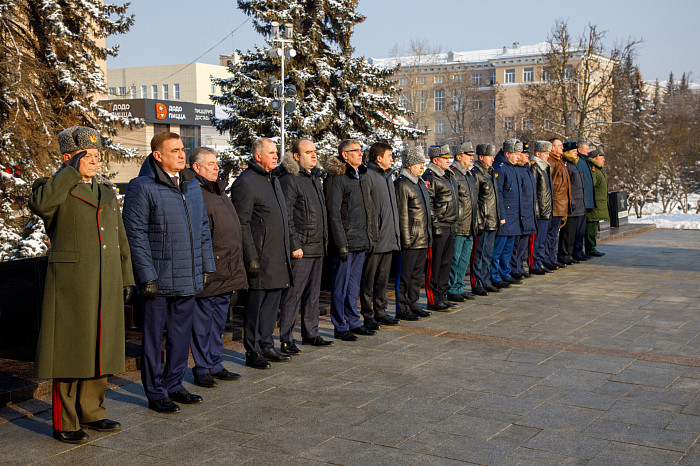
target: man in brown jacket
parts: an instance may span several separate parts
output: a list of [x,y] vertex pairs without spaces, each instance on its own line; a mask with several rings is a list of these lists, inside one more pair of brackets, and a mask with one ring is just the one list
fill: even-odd
[[551,167],[553,206],[553,215],[550,222],[546,242],[546,248],[548,261],[544,264],[548,269],[555,270],[566,265],[557,262],[557,253],[558,245],[557,236],[561,226],[571,211],[571,193],[570,178],[566,166],[562,160],[563,148],[563,143],[559,138],[554,138],[549,140],[552,145],[549,159],[549,163]]

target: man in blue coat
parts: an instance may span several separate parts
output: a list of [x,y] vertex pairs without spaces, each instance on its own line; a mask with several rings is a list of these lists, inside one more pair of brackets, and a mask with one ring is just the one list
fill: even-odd
[[[182,384],[187,365],[196,294],[202,293],[215,269],[208,218],[200,186],[192,171],[183,172],[186,158],[183,143],[178,134],[170,132],[156,134],[151,141],[152,152],[143,163],[139,176],[129,183],[123,206],[123,219],[130,248],[135,279],[144,300],[142,358],[141,376],[150,409],[163,413],[175,413],[181,409],[174,401],[186,404],[199,403],[203,397],[188,392]],[[166,365],[161,369],[161,340],[166,329]]]
[[526,257],[528,262],[528,269],[532,269],[532,248],[534,244],[534,236],[536,232],[536,207],[537,203],[536,194],[536,183],[530,168],[529,161],[529,145],[523,142],[523,150],[520,154],[520,158],[515,168],[516,174],[520,182],[521,194],[521,223],[522,229],[521,234],[515,237],[513,253],[510,260],[511,272],[511,277],[515,279],[530,278],[531,274],[525,271],[523,263]]
[[501,225],[496,235],[492,268],[492,283],[499,288],[507,288],[514,284],[522,283],[522,281],[511,277],[510,261],[513,251],[515,237],[521,234],[522,202],[521,187],[514,166],[519,161],[523,146],[521,142],[513,138],[505,141],[501,150],[496,156],[493,164],[496,173],[496,177]]
[[573,257],[580,261],[584,261],[590,258],[584,251],[584,239],[586,231],[586,223],[587,213],[593,210],[596,206],[592,171],[588,162],[588,156],[590,149],[589,143],[584,142],[577,142],[578,159],[576,165],[581,173],[583,180],[584,202],[586,213],[579,217],[576,230]]

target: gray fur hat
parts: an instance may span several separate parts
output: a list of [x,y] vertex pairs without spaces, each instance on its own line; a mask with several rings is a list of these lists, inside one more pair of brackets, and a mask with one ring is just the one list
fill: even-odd
[[490,144],[478,144],[476,148],[476,153],[477,155],[486,156],[495,156],[496,154],[496,150],[494,145]]
[[431,145],[428,149],[429,158],[431,159],[436,157],[440,157],[449,158],[451,155],[450,147],[447,145]]
[[544,152],[548,153],[551,152],[552,145],[551,142],[544,140],[539,140],[534,142],[534,152]]
[[419,164],[423,164],[426,162],[422,147],[420,145],[415,147],[410,147],[406,149],[402,152],[403,167],[409,167],[413,165]]
[[81,126],[73,126],[60,132],[57,138],[61,155],[79,150],[92,148],[99,149],[101,146],[101,141],[100,134],[94,129]]
[[502,149],[504,153],[519,153],[523,151],[523,144],[518,139],[513,138],[506,140],[503,144]]
[[452,146],[452,155],[459,155],[463,154],[474,155],[474,151],[473,146],[471,142],[466,142]]

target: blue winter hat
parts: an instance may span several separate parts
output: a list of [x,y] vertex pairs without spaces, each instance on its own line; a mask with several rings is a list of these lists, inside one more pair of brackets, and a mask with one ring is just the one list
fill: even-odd
[[578,149],[578,143],[575,141],[565,141],[563,144],[563,151],[566,152],[567,152],[571,150]]

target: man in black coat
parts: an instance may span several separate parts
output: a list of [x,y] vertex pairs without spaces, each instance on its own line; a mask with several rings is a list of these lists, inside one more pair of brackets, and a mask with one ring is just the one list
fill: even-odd
[[203,292],[196,296],[190,347],[195,364],[192,370],[195,384],[202,387],[211,388],[217,385],[216,379],[224,381],[236,380],[241,376],[228,370],[223,365],[223,334],[233,293],[248,288],[246,273],[243,260],[242,233],[237,213],[229,197],[225,192],[226,182],[218,179],[219,167],[216,153],[212,148],[200,147],[193,150],[189,158],[190,166],[200,184],[209,221],[216,270]]
[[301,353],[294,340],[293,333],[294,326],[301,310],[301,328],[302,344],[317,346],[328,346],[334,342],[322,339],[318,330],[321,277],[323,266],[323,258],[327,250],[328,241],[326,208],[321,180],[321,171],[317,164],[316,146],[310,139],[299,139],[292,144],[292,153],[285,155],[282,162],[279,179],[286,203],[289,220],[289,235],[292,254],[292,267],[293,285],[283,292],[280,307],[280,332],[281,352],[292,355]]
[[280,362],[290,360],[290,356],[282,354],[275,349],[272,336],[283,289],[292,285],[291,254],[288,232],[288,218],[285,200],[278,178],[272,172],[276,166],[278,158],[276,144],[268,138],[258,138],[252,145],[253,156],[249,161],[248,166],[234,182],[231,195],[239,217],[243,235],[243,251],[248,275],[249,291],[245,307],[244,328],[244,344],[246,351],[246,366],[265,370],[271,366],[267,361]]
[[376,232],[376,240],[373,250],[369,251],[365,256],[360,287],[361,312],[364,318],[364,326],[370,330],[376,330],[380,328],[380,324],[395,325],[400,322],[387,314],[386,288],[388,283],[394,252],[399,250],[399,225],[395,193],[393,182],[393,171],[391,167],[393,161],[392,150],[389,145],[381,142],[371,145],[368,151],[367,178],[370,187],[373,215],[372,219],[373,223],[372,231]]
[[356,335],[375,335],[377,331],[368,329],[362,324],[357,308],[357,302],[365,253],[373,247],[372,222],[372,209],[369,186],[366,176],[367,168],[362,163],[362,152],[360,144],[356,140],[348,139],[342,141],[338,148],[338,156],[329,157],[324,167],[328,175],[324,185],[333,250],[333,263],[331,317],[335,330],[334,337],[346,341],[357,341]]
[[536,231],[532,249],[532,264],[529,272],[539,275],[554,271],[544,265],[548,262],[547,241],[547,235],[553,212],[553,200],[551,168],[548,162],[550,152],[552,148],[552,144],[548,141],[541,140],[534,143],[534,156],[531,162],[531,168],[535,182],[536,189],[537,208]]
[[454,249],[456,230],[459,215],[458,188],[454,173],[449,167],[451,153],[448,145],[434,145],[429,148],[429,155],[431,162],[422,176],[430,193],[433,243],[429,249],[426,267],[426,293],[428,300],[428,309],[438,311],[445,311],[454,305],[447,299],[450,272]]
[[581,262],[573,257],[577,229],[583,215],[585,219],[586,211],[584,196],[584,178],[577,164],[578,159],[577,143],[574,141],[566,141],[564,144],[564,152],[562,157],[565,163],[570,179],[571,191],[571,202],[572,210],[569,216],[564,221],[559,234],[558,261],[566,265]]

